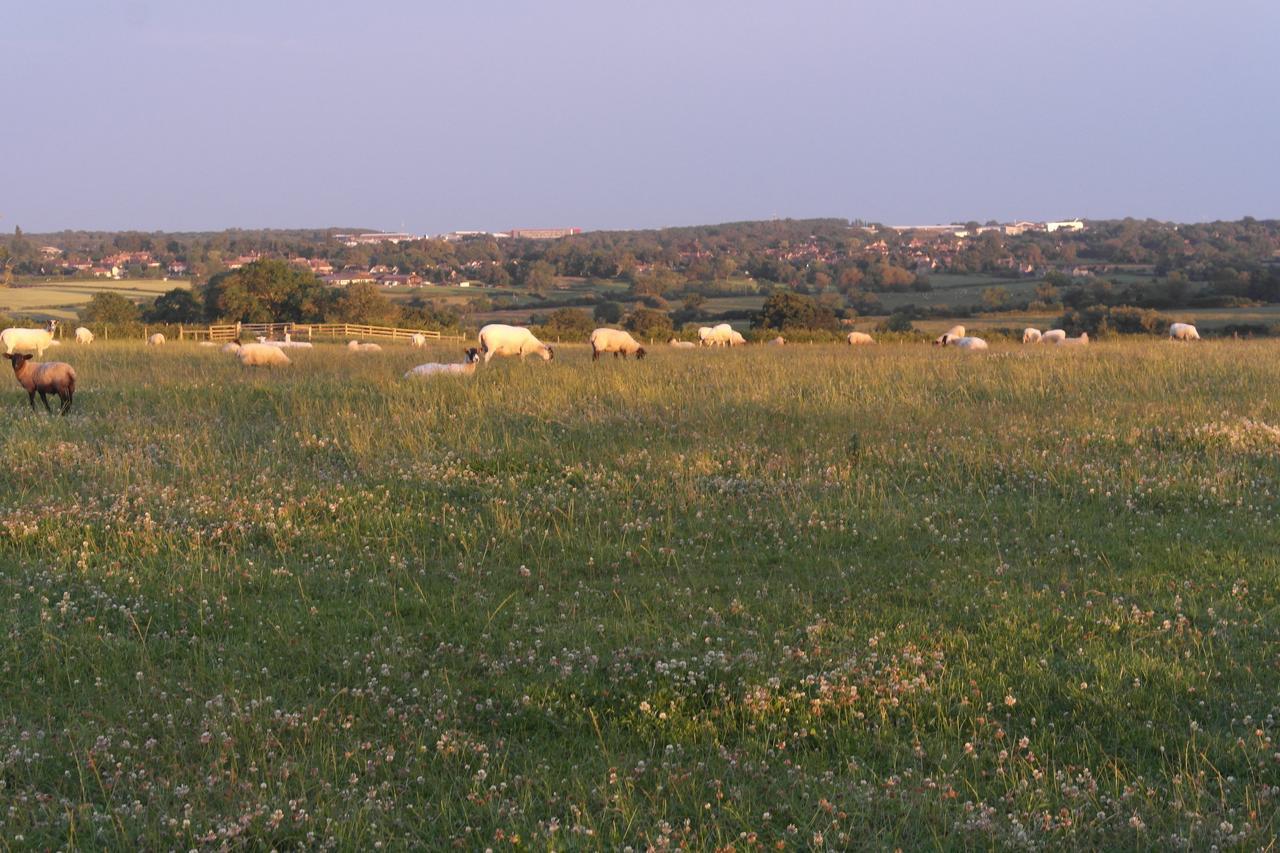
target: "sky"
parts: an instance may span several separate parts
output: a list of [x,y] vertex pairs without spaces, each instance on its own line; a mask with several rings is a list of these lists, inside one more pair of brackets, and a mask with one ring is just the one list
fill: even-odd
[[195,230],[276,227],[363,227],[431,234],[457,229],[503,230],[514,227],[644,228],[769,218],[830,216],[898,224],[981,220],[1141,217],[1180,221],[1280,216],[1280,4],[1270,0],[1032,0],[1000,1],[852,0],[502,0],[311,2],[288,0],[41,0],[7,7],[0,30],[0,71],[6,109],[0,124],[0,230]]

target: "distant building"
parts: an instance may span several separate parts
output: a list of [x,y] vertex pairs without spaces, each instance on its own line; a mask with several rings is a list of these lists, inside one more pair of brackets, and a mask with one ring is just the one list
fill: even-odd
[[360,282],[375,282],[375,276],[367,272],[351,270],[353,271],[344,271],[321,276],[321,279],[325,284],[333,286],[346,286]]
[[1083,231],[1085,227],[1084,221],[1077,219],[1072,219],[1074,220],[1045,222],[1044,225],[1046,231],[1051,233],[1059,230],[1074,231]]
[[348,246],[375,244],[386,242],[395,243],[413,241],[421,238],[413,234],[392,232],[366,232],[357,234],[335,234],[335,239]]
[[510,237],[514,239],[521,239],[544,240],[557,239],[582,233],[580,228],[573,227],[569,228],[545,228],[523,229],[512,229],[508,232]]

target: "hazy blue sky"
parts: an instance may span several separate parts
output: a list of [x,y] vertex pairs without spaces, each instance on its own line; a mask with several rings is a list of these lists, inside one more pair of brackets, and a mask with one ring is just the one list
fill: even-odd
[[1182,220],[1280,216],[1280,8],[1274,0],[1101,0],[993,2],[742,0],[355,2],[163,0],[125,2],[40,0],[6,7],[0,32],[0,70],[6,110],[0,137],[0,229],[208,229],[230,227],[353,225],[431,233],[453,229],[575,225],[590,229],[658,226],[786,216],[859,217],[893,223],[979,219],[1140,216]]

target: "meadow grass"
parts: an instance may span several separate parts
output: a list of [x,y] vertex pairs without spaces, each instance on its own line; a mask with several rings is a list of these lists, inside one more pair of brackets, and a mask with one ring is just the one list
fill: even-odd
[[72,322],[76,321],[78,309],[83,308],[98,292],[112,292],[138,302],[152,299],[173,288],[189,288],[190,282],[185,279],[126,279],[122,280],[88,280],[42,281],[38,284],[26,284],[20,287],[0,288],[0,314],[13,314]]
[[8,417],[0,476],[0,837],[13,847],[186,849],[194,847],[725,848],[978,847],[1262,848],[1274,843],[1280,787],[1280,571],[1279,351],[1267,342],[1104,343],[1084,349],[999,346],[980,356],[915,344],[654,352],[645,362],[590,361],[586,347],[560,347],[555,362],[498,360],[468,379],[404,382],[399,374],[421,360],[461,360],[459,345],[356,357],[333,345],[293,354],[289,368],[252,371],[208,348],[117,343],[59,349],[81,377],[74,410],[66,419],[31,414],[16,382],[0,399]]

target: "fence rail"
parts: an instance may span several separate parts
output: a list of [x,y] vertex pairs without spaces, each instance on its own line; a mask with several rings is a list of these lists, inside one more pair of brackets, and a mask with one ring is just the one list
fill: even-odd
[[311,341],[316,338],[343,339],[355,339],[366,338],[408,342],[416,335],[421,335],[430,340],[441,340],[446,337],[438,330],[410,329],[362,324],[278,323],[238,323],[199,327],[179,326],[178,340],[194,340],[225,341],[238,340],[245,335],[262,336],[269,338],[288,336],[292,339]]

